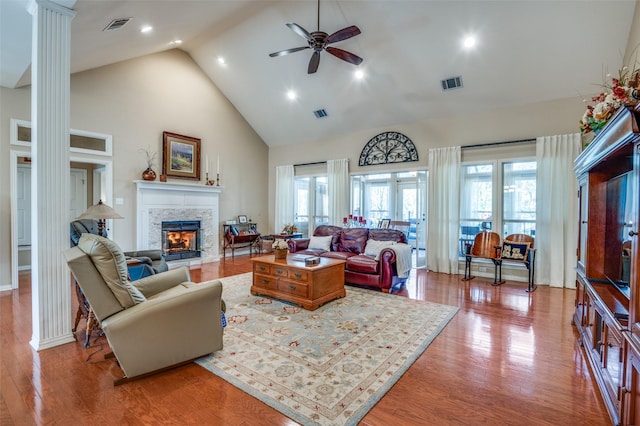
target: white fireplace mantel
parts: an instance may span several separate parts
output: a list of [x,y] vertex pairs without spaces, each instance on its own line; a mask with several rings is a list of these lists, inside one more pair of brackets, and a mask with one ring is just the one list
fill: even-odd
[[224,187],[203,185],[199,183],[162,182],[138,180],[134,182],[136,186],[137,234],[136,246],[138,250],[161,248],[162,243],[161,238],[161,222],[177,220],[200,220],[204,236],[203,251],[201,259],[188,259],[192,262],[205,263],[219,260],[219,196]]

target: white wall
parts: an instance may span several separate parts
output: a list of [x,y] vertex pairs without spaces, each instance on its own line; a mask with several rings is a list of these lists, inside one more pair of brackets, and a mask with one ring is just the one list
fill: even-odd
[[[336,139],[318,141],[302,145],[291,145],[272,147],[269,152],[269,180],[270,200],[274,199],[275,183],[275,167],[280,165],[324,161],[331,159],[349,158],[350,173],[366,173],[413,168],[426,168],[429,148],[507,141],[534,138],[540,136],[579,132],[578,122],[584,111],[585,106],[580,97],[568,99],[560,99],[555,101],[524,105],[503,110],[485,112],[443,119],[429,119],[416,123],[376,129],[344,135]],[[384,131],[399,131],[410,137],[418,150],[419,162],[374,166],[358,166],[359,156],[369,139]],[[270,202],[269,207],[270,217],[274,214],[274,203]]]
[[[71,75],[71,128],[113,135],[114,182],[113,189],[114,198],[124,198],[124,205],[111,205],[126,219],[114,221],[111,236],[125,250],[136,248],[135,187],[132,181],[140,179],[141,173],[146,167],[145,157],[139,150],[148,146],[159,153],[159,160],[155,169],[159,176],[161,170],[162,134],[165,130],[202,139],[202,158],[209,156],[211,173],[215,173],[217,155],[220,156],[223,191],[220,200],[220,219],[224,221],[245,213],[261,225],[267,223],[268,185],[266,180],[268,148],[233,106],[185,52],[175,49]],[[10,279],[9,135],[9,118],[30,120],[30,89],[1,89],[0,99],[0,283],[8,283]]]

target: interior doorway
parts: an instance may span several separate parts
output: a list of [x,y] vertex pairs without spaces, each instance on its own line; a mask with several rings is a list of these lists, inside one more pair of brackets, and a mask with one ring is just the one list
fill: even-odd
[[[10,189],[11,211],[11,285],[10,289],[18,288],[18,271],[30,268],[31,260],[31,240],[32,236],[30,232],[31,214],[31,178],[30,149],[23,148],[10,150]],[[107,203],[111,203],[112,193],[112,162],[110,158],[86,156],[78,154],[72,154],[70,158],[71,198],[69,213],[69,221],[79,216],[91,204],[97,203],[100,198]]]

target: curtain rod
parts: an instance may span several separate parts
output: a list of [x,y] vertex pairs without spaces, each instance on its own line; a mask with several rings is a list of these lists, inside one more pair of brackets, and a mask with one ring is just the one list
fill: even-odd
[[495,142],[480,144],[469,145],[465,146],[461,146],[462,149],[477,148],[491,146],[510,144],[516,143],[535,142],[536,140],[535,138],[531,138],[529,139],[525,139],[515,140],[509,141]]
[[312,162],[308,163],[294,164],[294,167],[304,166],[317,165],[323,164],[327,164],[327,161],[321,161],[317,162]]

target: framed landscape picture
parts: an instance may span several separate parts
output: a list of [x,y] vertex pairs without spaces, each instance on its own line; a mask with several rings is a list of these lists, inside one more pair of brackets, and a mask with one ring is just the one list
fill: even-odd
[[165,131],[163,134],[163,167],[162,173],[168,177],[172,177],[197,180],[200,180],[200,170],[201,140],[197,138],[181,135]]

